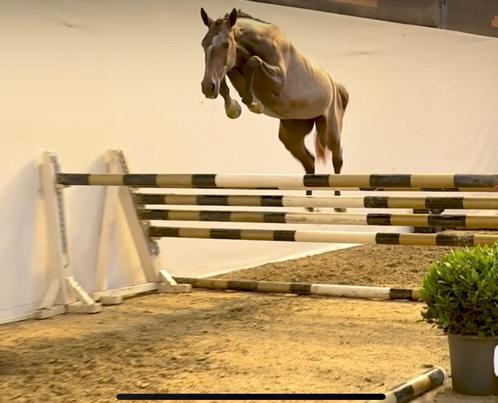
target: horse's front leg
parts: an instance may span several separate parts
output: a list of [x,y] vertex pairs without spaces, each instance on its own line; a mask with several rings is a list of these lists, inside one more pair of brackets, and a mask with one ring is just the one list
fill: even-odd
[[254,80],[255,74],[259,73],[263,74],[264,78],[270,83],[269,88],[272,95],[276,97],[280,95],[286,83],[286,78],[285,74],[281,68],[270,64],[264,61],[259,56],[251,56],[248,60],[245,66],[244,73],[246,80],[246,85],[245,94],[242,100],[251,110],[256,109],[263,109],[263,107],[259,101],[255,100],[254,91]]
[[231,97],[229,88],[226,82],[226,78],[223,78],[220,85],[220,95],[223,96],[226,115],[231,119],[237,119],[241,114],[241,108],[238,102]]

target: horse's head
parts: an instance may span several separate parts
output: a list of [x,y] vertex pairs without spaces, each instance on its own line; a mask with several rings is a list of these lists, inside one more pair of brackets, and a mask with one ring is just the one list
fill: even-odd
[[201,42],[205,53],[205,70],[204,77],[201,84],[203,94],[208,98],[215,98],[218,96],[221,82],[227,72],[234,67],[236,58],[236,44],[232,28],[235,24],[237,19],[237,10],[233,9],[229,15],[222,19],[213,20],[207,14],[203,8],[201,8],[201,14],[202,20],[209,30]]

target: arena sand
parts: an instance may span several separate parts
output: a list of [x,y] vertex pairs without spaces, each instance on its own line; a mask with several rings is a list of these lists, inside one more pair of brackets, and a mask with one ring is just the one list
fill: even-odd
[[[31,320],[0,326],[0,402],[36,402],[113,402],[117,393],[134,392],[213,392],[323,392],[383,392],[435,365],[441,366],[450,372],[446,337],[438,330],[421,321],[422,304],[413,302],[371,301],[304,296],[194,290],[191,294],[151,294],[129,299],[120,305],[106,308],[99,315],[65,315],[42,321]],[[413,287],[418,287],[431,262],[448,252],[449,248],[378,246],[362,246],[226,274],[218,277],[248,279]],[[437,399],[433,393],[417,400],[427,402]]]

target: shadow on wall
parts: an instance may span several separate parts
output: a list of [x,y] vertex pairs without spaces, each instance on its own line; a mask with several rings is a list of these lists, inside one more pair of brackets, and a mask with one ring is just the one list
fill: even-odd
[[[10,224],[2,229],[3,242],[0,243],[0,283],[11,284],[11,287],[5,287],[0,295],[0,323],[4,320],[3,315],[8,313],[9,317],[20,315],[25,311],[32,311],[31,307],[42,299],[44,287],[39,286],[46,283],[47,275],[46,231],[39,178],[38,161],[34,159],[23,167],[8,182],[4,182],[0,196],[0,220]],[[11,259],[13,250],[18,251],[15,259]]]
[[[96,291],[96,283],[95,283],[102,222],[106,192],[110,187],[90,187],[83,186],[66,188],[64,192],[69,251],[72,266],[75,277],[82,287],[89,292]],[[113,288],[143,282],[144,278],[133,241],[125,220],[123,210],[116,205],[114,220],[109,224],[109,260],[105,265],[108,281],[108,287]],[[85,172],[105,173],[106,169],[105,154],[103,153],[86,168]],[[65,164],[61,155],[62,171],[73,172],[70,165]]]
[[[100,226],[105,193],[105,188],[101,187],[70,187],[64,189],[65,213],[66,220],[69,255],[74,275],[77,280],[85,290],[90,291],[94,289],[94,282],[97,257]],[[106,167],[104,157],[99,155],[83,170],[86,172],[105,172]],[[70,164],[71,161],[60,155],[61,172],[74,172]]]
[[[47,223],[39,170],[40,158],[36,157],[22,167],[17,174],[12,176],[9,182],[4,184],[0,197],[0,219],[10,224],[2,230],[3,241],[0,245],[0,283],[12,285],[4,288],[0,294],[0,323],[24,317],[35,309],[41,301],[49,285],[50,279],[57,275],[56,268],[48,267],[49,261],[47,231],[49,223]],[[73,269],[74,275],[84,288],[90,291],[94,290],[95,272],[104,192],[104,188],[68,188],[64,192],[70,263]],[[104,172],[105,166],[103,156],[93,161],[86,171],[91,172]],[[18,251],[14,260],[11,256],[13,249]]]

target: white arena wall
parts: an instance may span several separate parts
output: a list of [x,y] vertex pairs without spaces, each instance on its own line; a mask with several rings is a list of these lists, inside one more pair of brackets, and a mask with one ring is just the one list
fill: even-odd
[[[169,2],[158,0],[104,0],[97,2],[67,1],[27,1],[5,0],[0,3],[0,120],[3,150],[0,174],[0,260],[0,323],[27,318],[34,312],[48,285],[45,225],[37,166],[42,150],[56,150],[64,172],[98,172],[104,170],[104,150],[115,148],[125,151],[131,170],[138,173],[302,173],[302,169],[277,140],[278,121],[244,111],[237,121],[225,117],[222,100],[204,100],[200,90],[204,61],[200,42],[205,31],[198,12],[203,5],[211,16],[219,16],[235,7],[280,26],[297,46],[347,87],[351,96],[343,130],[344,173],[398,173],[425,172],[498,173],[496,154],[498,147],[498,39],[245,1],[224,0]],[[166,269],[175,275],[196,275],[254,265],[298,254],[330,249],[330,245],[320,245],[172,239],[159,241]],[[76,278],[88,291],[93,292],[98,239],[104,191],[96,188],[70,188],[65,190],[71,259]],[[136,257],[123,228],[118,224],[109,286],[119,286],[141,281]],[[330,164],[318,170],[329,173]]]

